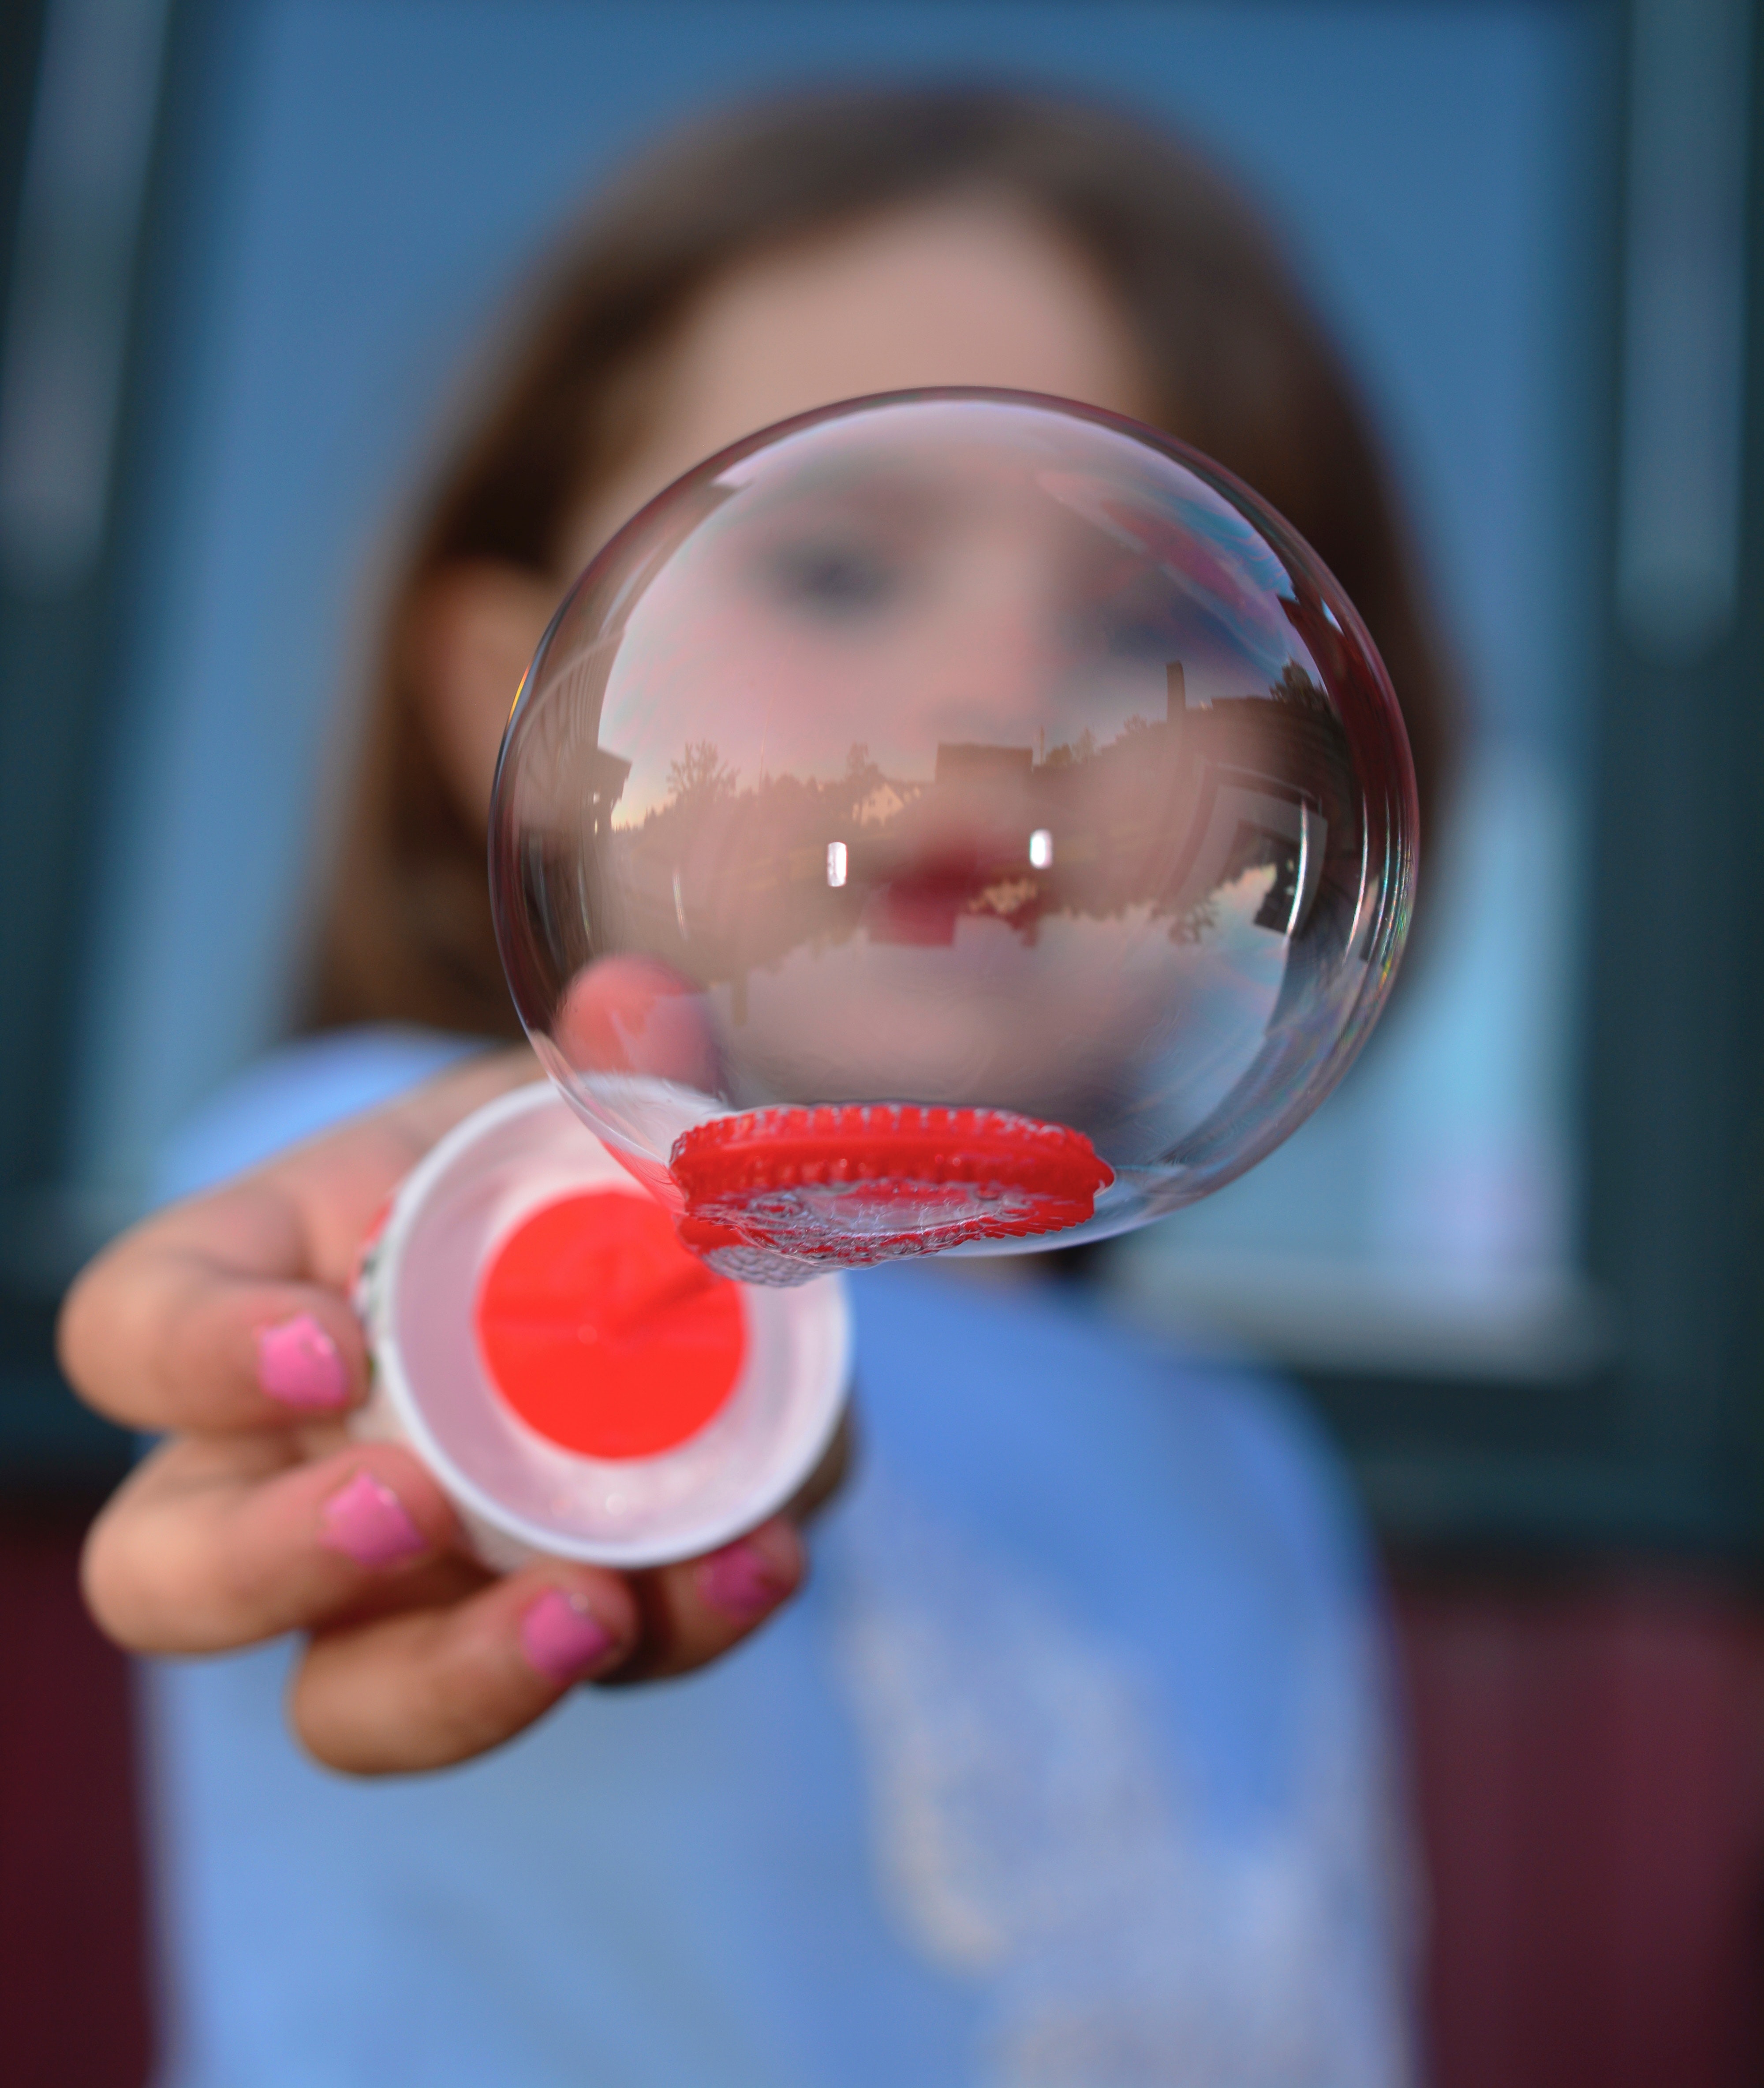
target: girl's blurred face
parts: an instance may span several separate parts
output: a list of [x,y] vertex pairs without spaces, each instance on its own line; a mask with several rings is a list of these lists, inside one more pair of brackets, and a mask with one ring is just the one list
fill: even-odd
[[[642,435],[614,474],[587,490],[560,546],[561,579],[573,575],[632,512],[700,460],[759,428],[838,399],[934,385],[970,384],[1055,394],[1144,419],[1154,412],[1137,345],[1090,262],[1060,236],[1005,200],[948,200],[874,219],[736,264],[710,284],[642,377]],[[553,587],[498,568],[470,567],[441,585],[428,649],[432,721],[450,778],[462,802],[482,820],[509,699],[555,605]],[[978,541],[970,547],[984,578],[972,598],[993,624],[1014,608],[1013,546]],[[995,661],[1001,634],[994,627],[975,640]]]
[[837,400],[920,387],[967,383],[1054,394],[1143,418],[1152,412],[1139,350],[1090,263],[1059,236],[1007,203],[974,200],[940,203],[867,222],[739,264],[708,288],[655,370],[648,439],[611,481],[593,490],[568,536],[566,563],[575,572],[629,515],[694,464],[756,430]]

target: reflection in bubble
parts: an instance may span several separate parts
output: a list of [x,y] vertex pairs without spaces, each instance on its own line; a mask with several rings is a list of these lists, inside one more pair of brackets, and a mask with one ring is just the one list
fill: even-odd
[[[681,480],[619,534],[580,581],[530,673],[504,748],[493,826],[492,875],[500,940],[522,1019],[579,1110],[689,1221],[711,1257],[778,1281],[833,1263],[988,1239],[1032,1242],[1118,1230],[1218,1187],[1288,1134],[1338,1078],[1377,1012],[1407,923],[1415,838],[1413,783],[1394,700],[1351,605],[1290,531],[1225,475],[1163,439],[1091,411],[998,393],[927,393],[827,410],[747,443]],[[1081,1196],[1018,1179],[1038,1131],[1083,1144],[1095,1177]],[[743,1155],[743,1187],[706,1189],[700,1126],[716,1121]],[[985,1230],[983,1217],[1011,1197],[1039,1222]],[[789,1108],[822,1111],[811,1152]],[[891,1108],[886,1138],[850,1111]],[[1021,1147],[976,1127],[1027,1124]]]

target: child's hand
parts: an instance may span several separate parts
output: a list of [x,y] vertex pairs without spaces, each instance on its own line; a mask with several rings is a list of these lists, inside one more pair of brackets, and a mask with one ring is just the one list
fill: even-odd
[[351,1444],[342,1418],[367,1391],[364,1343],[346,1292],[358,1242],[396,1184],[454,1122],[534,1072],[524,1054],[475,1062],[215,1192],[152,1217],[113,1244],[80,1276],[63,1308],[59,1345],[66,1375],[91,1405],[123,1425],[166,1436],[108,1504],[89,1534],[83,1564],[86,1597],[101,1627],[128,1649],[194,1654],[241,1647],[295,1630],[310,1635],[289,1697],[289,1717],[300,1741],[323,1763],[364,1774],[430,1769],[484,1752],[520,1732],[577,1680],[677,1674],[725,1653],[796,1588],[805,1562],[792,1521],[780,1517],[712,1557],[631,1575],[573,1562],[550,1560],[498,1579],[463,1555],[449,1504],[413,1455],[392,1444]]

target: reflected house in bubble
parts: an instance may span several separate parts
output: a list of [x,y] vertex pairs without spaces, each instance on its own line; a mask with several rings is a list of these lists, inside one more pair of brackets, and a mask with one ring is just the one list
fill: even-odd
[[602,748],[597,748],[585,771],[584,815],[591,832],[597,837],[611,833],[614,814],[631,773],[632,763]]

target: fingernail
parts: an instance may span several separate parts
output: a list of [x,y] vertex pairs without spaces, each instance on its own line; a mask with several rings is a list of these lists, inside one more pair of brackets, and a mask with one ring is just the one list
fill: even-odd
[[429,1544],[391,1487],[365,1470],[358,1471],[325,1502],[320,1514],[319,1542],[366,1567],[385,1567],[408,1560],[430,1549]]
[[546,1590],[524,1612],[519,1628],[522,1650],[529,1664],[546,1679],[558,1684],[574,1682],[601,1662],[616,1643],[614,1635],[597,1619],[584,1597],[554,1588]]
[[698,1589],[706,1602],[739,1623],[749,1623],[773,1608],[794,1590],[800,1574],[794,1535],[781,1529],[745,1537],[700,1561],[696,1576]]
[[257,1333],[257,1373],[260,1387],[268,1396],[289,1406],[306,1410],[337,1407],[347,1402],[350,1389],[348,1372],[338,1348],[327,1331],[311,1315],[303,1312],[284,1321],[259,1329]]

